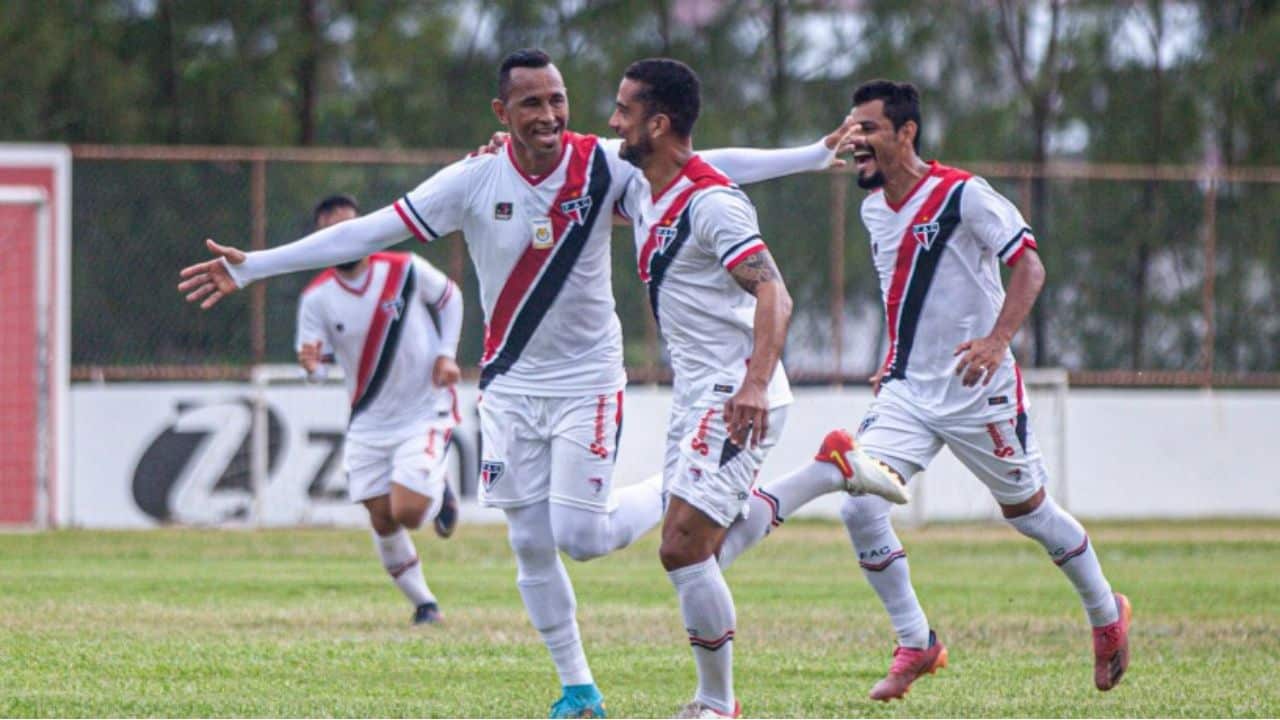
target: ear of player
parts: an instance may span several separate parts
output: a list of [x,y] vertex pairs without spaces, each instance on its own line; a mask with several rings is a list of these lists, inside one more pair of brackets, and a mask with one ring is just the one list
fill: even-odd
[[854,439],[846,430],[840,429],[828,432],[814,460],[833,464],[845,479],[845,491],[854,494],[874,494],[896,504],[904,504],[910,501],[910,495],[904,479],[888,465],[870,456],[860,449]]

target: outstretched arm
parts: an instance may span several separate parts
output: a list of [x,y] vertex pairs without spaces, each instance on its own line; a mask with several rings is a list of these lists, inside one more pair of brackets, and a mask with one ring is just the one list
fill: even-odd
[[373,213],[327,227],[292,243],[266,250],[247,253],[235,248],[221,245],[206,239],[206,246],[213,255],[213,259],[186,267],[180,273],[179,291],[184,292],[189,303],[199,301],[202,309],[209,309],[224,297],[254,281],[301,270],[321,268],[358,259],[403,240],[411,233],[391,206]]
[[749,184],[802,172],[819,171],[832,167],[842,167],[845,163],[836,156],[847,149],[848,141],[853,125],[851,117],[846,117],[839,127],[817,142],[797,148],[781,149],[726,148],[703,151],[699,153],[704,159],[722,171],[737,184]]
[[741,388],[726,404],[726,422],[731,438],[740,445],[744,445],[749,434],[753,448],[767,436],[769,411],[767,390],[782,354],[792,309],[792,301],[781,275],[768,249],[762,249],[742,261],[730,271],[734,279],[742,288],[756,297],[753,350]]

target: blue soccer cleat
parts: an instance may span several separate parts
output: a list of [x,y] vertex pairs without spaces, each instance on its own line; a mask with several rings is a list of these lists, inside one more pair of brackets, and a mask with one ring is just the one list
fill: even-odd
[[551,706],[549,718],[606,718],[603,696],[595,684],[564,686],[564,695]]

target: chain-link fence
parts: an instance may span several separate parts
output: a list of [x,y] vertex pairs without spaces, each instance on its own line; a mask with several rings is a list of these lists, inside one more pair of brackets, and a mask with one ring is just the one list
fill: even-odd
[[[1034,228],[1049,277],[1036,311],[1014,346],[1024,364],[1069,367],[1074,383],[1280,385],[1280,168],[1217,170],[1207,168],[1055,164],[1042,167],[980,163],[956,163],[987,178],[1022,208]],[[243,248],[276,246],[308,233],[315,201],[334,192],[352,193],[370,210],[387,204],[462,153],[453,151],[406,151],[74,146],[72,352],[74,378],[242,377],[252,363],[291,360],[297,295],[310,276],[278,277],[203,314],[182,301],[175,289],[177,268],[203,258],[205,236]],[[795,378],[839,382],[867,376],[884,355],[883,312],[858,209],[862,195],[847,172],[833,171],[778,180],[747,188],[797,304],[785,362]],[[629,228],[614,228],[614,288],[632,378],[661,378],[665,369],[658,337],[637,278]],[[479,356],[483,327],[475,280],[462,243],[449,237],[428,246],[408,244],[463,284],[467,318],[459,359],[473,367]]]

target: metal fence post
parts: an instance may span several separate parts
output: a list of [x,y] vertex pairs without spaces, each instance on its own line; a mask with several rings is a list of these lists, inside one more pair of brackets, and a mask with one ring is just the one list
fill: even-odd
[[1204,256],[1205,274],[1202,291],[1205,332],[1202,342],[1202,358],[1203,386],[1208,387],[1212,386],[1215,356],[1215,289],[1216,267],[1216,218],[1218,183],[1217,178],[1212,178],[1208,181],[1204,202]]
[[[251,162],[250,186],[251,204],[251,250],[262,250],[266,248],[266,162],[264,156],[258,154]],[[266,287],[264,283],[255,283],[250,290],[250,327],[252,361],[255,365],[265,363],[266,348],[265,327]]]

